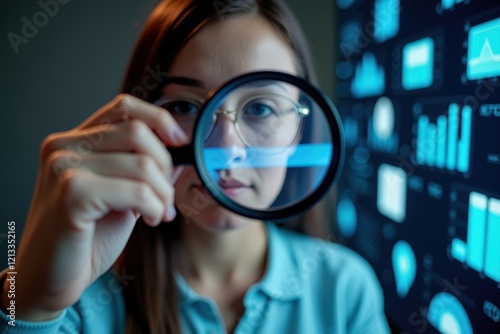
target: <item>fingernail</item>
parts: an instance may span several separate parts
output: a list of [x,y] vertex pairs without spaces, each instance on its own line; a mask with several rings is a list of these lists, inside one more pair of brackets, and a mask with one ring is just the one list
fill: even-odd
[[155,225],[155,219],[151,217],[145,216],[143,215],[142,217],[143,219],[148,225],[153,226]]
[[189,139],[182,129],[178,127],[175,127],[173,131],[173,136],[178,143],[181,144],[187,144]]
[[172,205],[171,207],[170,205],[167,211],[167,215],[168,217],[167,219],[168,221],[172,221],[176,216],[176,210],[174,206]]
[[162,218],[162,222],[167,222],[169,221],[168,210],[166,211],[165,212]]
[[183,166],[175,166],[173,170],[173,172],[170,178],[170,182],[172,185],[175,184],[175,183],[181,174],[184,168]]

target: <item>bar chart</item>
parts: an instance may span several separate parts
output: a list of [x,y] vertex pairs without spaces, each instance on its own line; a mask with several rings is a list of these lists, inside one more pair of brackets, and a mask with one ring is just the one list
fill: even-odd
[[[451,257],[467,265],[474,270],[483,274],[500,284],[500,199],[492,197],[478,191],[470,191],[463,189],[453,190],[453,195],[456,200],[452,207],[454,207],[455,215],[454,230],[463,232],[452,236],[451,241],[450,253]],[[467,205],[463,205],[462,201],[467,200]]]
[[434,117],[422,113],[417,119],[416,158],[417,164],[463,173],[468,173],[470,166],[470,158],[472,130],[472,108],[467,105],[461,106],[456,103],[452,103],[447,106],[448,111]]

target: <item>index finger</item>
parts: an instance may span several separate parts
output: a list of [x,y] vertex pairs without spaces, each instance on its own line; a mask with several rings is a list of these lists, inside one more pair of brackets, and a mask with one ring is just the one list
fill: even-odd
[[182,129],[168,111],[162,108],[147,102],[128,94],[121,94],[105,105],[84,122],[77,127],[80,129],[85,129],[99,125],[122,122],[134,119],[138,119],[145,122],[167,146],[179,146],[188,144],[189,139]]

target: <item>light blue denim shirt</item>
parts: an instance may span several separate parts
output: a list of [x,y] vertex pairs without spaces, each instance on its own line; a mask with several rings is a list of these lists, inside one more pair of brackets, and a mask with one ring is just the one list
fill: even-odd
[[[234,334],[257,333],[261,334],[292,333],[336,333],[390,333],[384,313],[383,298],[380,286],[372,269],[358,254],[340,245],[324,241],[279,227],[271,223],[265,223],[268,234],[268,265],[264,276],[247,291],[243,300],[245,311],[235,330]],[[55,319],[43,322],[15,321],[15,327],[8,324],[9,318],[0,310],[0,333],[124,333],[125,309],[121,288],[131,279],[126,272],[118,273],[109,270],[91,285],[76,304],[66,309]],[[214,333],[226,333],[223,320],[213,299],[198,294],[188,285],[181,275],[177,273],[176,278],[179,291],[179,309],[183,333],[209,334]]]

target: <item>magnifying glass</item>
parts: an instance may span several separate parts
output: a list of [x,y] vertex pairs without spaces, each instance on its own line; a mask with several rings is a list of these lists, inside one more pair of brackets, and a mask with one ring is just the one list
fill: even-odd
[[340,173],[344,154],[344,144],[340,118],[335,107],[326,95],[303,79],[280,72],[264,71],[245,74],[232,79],[221,87],[204,103],[191,98],[171,96],[160,99],[154,103],[168,110],[192,140],[189,146],[168,149],[175,165],[194,164],[205,190],[222,206],[240,215],[261,220],[278,220],[299,214],[315,204],[328,190]]

